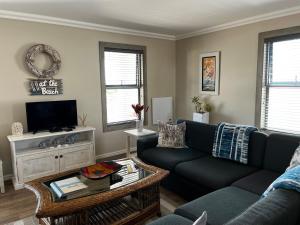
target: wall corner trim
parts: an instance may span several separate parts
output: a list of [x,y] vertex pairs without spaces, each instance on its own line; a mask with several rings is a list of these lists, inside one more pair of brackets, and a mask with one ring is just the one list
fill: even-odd
[[201,29],[200,30],[184,34],[176,35],[176,40],[179,40],[210,33],[214,32],[228,29],[245,25],[252,24],[258,22],[269,20],[282,17],[291,15],[298,14],[300,13],[300,6],[296,6],[298,7],[294,7],[276,11],[269,13],[259,15],[239,20],[214,26]]
[[296,14],[300,14],[300,6],[298,6],[259,15],[238,20],[214,26],[204,28],[193,32],[174,35],[164,34],[151,32],[125,28],[93,23],[85,22],[74,20],[53,17],[34,14],[11,11],[5,10],[0,10],[0,18],[42,23],[78,28],[92,30],[122,34],[129,35],[169,40],[175,41],[214,32],[228,29],[245,25],[263,21],[282,17]]
[[144,31],[132,29],[123,28],[119,27],[105,25],[93,23],[83,22],[79,21],[53,17],[34,14],[17,12],[5,10],[0,10],[0,18],[7,19],[26,21],[51,24],[77,28],[92,30],[107,32],[122,34],[128,35],[139,36],[150,38],[155,38],[160,39],[171,40],[175,41],[176,39],[175,35],[162,34],[158,33]]

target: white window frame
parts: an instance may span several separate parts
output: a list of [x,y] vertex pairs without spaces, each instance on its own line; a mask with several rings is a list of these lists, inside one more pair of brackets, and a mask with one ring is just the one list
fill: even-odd
[[[300,26],[296,26],[298,27],[294,27],[283,29],[265,32],[259,34],[258,43],[257,73],[256,98],[255,121],[255,125],[262,130],[266,131],[267,132],[280,132],[296,134],[293,132],[277,130],[272,130],[268,129],[261,125],[264,123],[264,119],[262,113],[263,91],[264,89],[268,89],[267,81],[265,76],[264,67],[264,60],[265,52],[264,54],[266,40],[272,39],[277,40],[291,40],[296,38],[300,38]],[[268,90],[265,91],[268,92]]]
[[[143,67],[142,71],[140,75],[140,82],[134,87],[137,87],[139,91],[143,91],[142,95],[144,99],[141,99],[141,95],[139,92],[139,103],[147,105],[146,102],[147,97],[146,94],[146,47],[144,46],[132,45],[115,43],[107,42],[99,42],[100,62],[100,74],[101,90],[102,112],[102,126],[104,132],[120,130],[124,129],[135,128],[136,124],[135,120],[124,121],[116,123],[107,123],[107,115],[106,92],[107,88],[114,88],[123,89],[130,88],[131,85],[110,85],[106,85],[105,78],[105,58],[104,54],[106,49],[112,50],[118,52],[132,52],[141,53],[142,51],[143,57]],[[144,124],[147,125],[147,114],[143,114]]]

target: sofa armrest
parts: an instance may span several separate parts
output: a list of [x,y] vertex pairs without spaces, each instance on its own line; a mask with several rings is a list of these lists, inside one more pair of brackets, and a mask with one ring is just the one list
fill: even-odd
[[150,135],[152,136],[148,136],[138,139],[137,142],[137,155],[140,159],[141,158],[142,152],[146,150],[147,149],[156,147],[158,143],[158,135]]
[[284,225],[282,224],[295,225],[300,222],[300,218],[299,214],[300,210],[300,193],[292,190],[278,189],[269,193],[267,197],[261,199],[248,208],[248,209],[238,216],[230,221],[225,225],[251,225],[255,224],[260,225]]

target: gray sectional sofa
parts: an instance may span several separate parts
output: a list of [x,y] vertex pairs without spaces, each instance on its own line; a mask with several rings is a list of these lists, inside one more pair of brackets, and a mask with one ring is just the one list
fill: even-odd
[[[186,133],[186,149],[171,149],[156,147],[158,136],[146,137],[137,141],[137,153],[139,158],[147,163],[169,170],[171,174],[161,183],[164,187],[181,195],[191,201],[175,210],[174,214],[163,217],[150,225],[191,225],[206,209],[208,216],[207,225],[219,225],[223,224],[232,225],[300,225],[300,192],[279,189],[272,192],[265,198],[261,198],[261,195],[272,182],[285,171],[300,140],[299,136],[275,133],[268,135],[261,132],[253,132],[250,137],[249,144],[249,156],[247,165],[224,159],[212,158],[212,150],[216,126],[189,121],[185,121],[187,126]],[[185,120],[179,120],[179,124]]]

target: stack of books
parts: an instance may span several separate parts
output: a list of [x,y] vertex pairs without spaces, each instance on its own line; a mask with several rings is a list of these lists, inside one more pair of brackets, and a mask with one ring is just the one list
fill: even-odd
[[107,177],[100,179],[95,180],[87,178],[83,176],[81,176],[81,179],[84,184],[88,185],[89,191],[93,192],[94,191],[102,191],[109,190],[110,188],[110,177]]
[[57,181],[51,183],[50,186],[55,193],[59,198],[63,198],[67,196],[71,195],[80,191],[87,188],[88,186],[83,183],[78,177],[72,177],[70,178],[69,178]]

